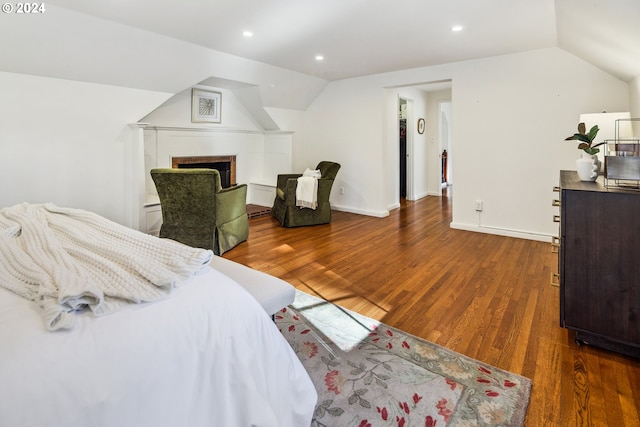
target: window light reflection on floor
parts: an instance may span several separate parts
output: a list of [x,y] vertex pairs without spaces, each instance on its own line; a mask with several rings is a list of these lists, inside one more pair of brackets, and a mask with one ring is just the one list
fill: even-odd
[[343,308],[335,304],[300,291],[296,289],[296,298],[292,305],[304,319],[308,323],[318,330],[321,334],[325,336],[321,341],[329,340],[337,345],[340,350],[347,352],[351,350],[367,337],[370,333],[376,329],[381,322],[361,315]]

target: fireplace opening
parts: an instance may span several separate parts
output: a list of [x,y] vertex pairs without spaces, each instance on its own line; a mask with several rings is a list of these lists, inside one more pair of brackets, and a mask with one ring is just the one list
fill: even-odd
[[222,188],[227,188],[236,185],[236,175],[235,171],[236,161],[236,156],[199,156],[195,157],[172,157],[172,168],[209,168],[218,170],[220,174]]
[[189,163],[179,164],[177,168],[205,168],[214,169],[218,170],[220,174],[221,184],[222,188],[227,188],[231,186],[230,180],[231,170],[231,162],[204,162],[202,163]]

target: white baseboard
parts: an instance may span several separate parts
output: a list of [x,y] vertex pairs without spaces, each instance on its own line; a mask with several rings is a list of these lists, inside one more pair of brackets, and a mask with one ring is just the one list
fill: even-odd
[[337,205],[332,203],[331,207],[335,210],[340,211],[357,214],[371,216],[376,217],[380,217],[380,218],[389,216],[389,211],[377,211],[358,209]]
[[[551,242],[552,235],[548,234],[495,227],[487,226],[480,226],[468,224],[451,222],[449,226],[453,229],[496,235],[546,242]],[[376,217],[380,218],[389,216],[389,211],[376,211],[350,208],[348,207],[332,204],[332,209],[339,211]],[[401,207],[398,205],[389,206],[389,210]]]
[[425,193],[421,193],[417,195],[416,196],[416,197],[412,199],[407,198],[407,200],[416,201],[420,200],[421,199],[430,195],[428,192],[423,192]]
[[550,242],[552,236],[547,234],[509,229],[487,226],[480,226],[453,222],[449,224],[451,228],[456,229],[503,236],[510,237],[547,242]]

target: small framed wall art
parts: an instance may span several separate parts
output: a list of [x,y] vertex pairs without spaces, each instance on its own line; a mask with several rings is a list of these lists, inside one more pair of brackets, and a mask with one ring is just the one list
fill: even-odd
[[194,123],[221,123],[221,93],[219,92],[197,89],[192,89],[192,96],[191,121]]
[[425,130],[425,122],[424,118],[419,118],[418,121],[417,125],[417,129],[419,134],[423,134]]

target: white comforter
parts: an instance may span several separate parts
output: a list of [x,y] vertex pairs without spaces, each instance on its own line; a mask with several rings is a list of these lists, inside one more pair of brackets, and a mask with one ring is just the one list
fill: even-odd
[[248,426],[309,427],[317,396],[309,377],[290,347],[261,307],[242,287],[221,273],[208,267],[166,300],[127,308],[120,312],[97,318],[89,314],[80,314],[74,330],[52,332],[45,330],[37,304],[0,288],[0,426],[104,427],[197,427],[201,426],[240,427]]

